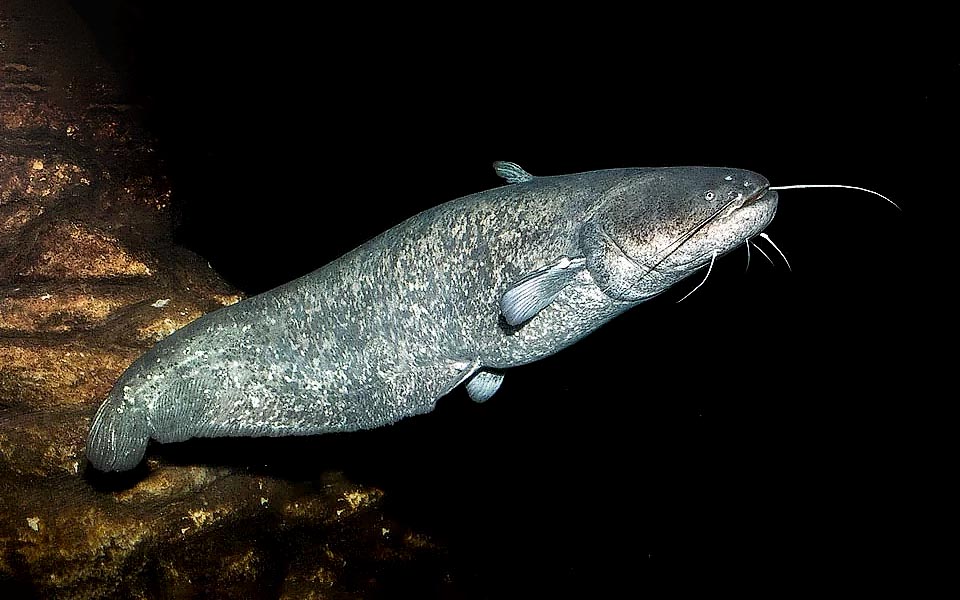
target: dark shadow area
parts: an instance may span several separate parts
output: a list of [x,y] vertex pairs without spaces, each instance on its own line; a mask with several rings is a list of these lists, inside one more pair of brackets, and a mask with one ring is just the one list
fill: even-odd
[[[876,526],[897,509],[888,482],[915,478],[900,453],[915,424],[901,422],[897,399],[909,396],[917,313],[890,310],[912,306],[911,288],[883,283],[909,270],[921,196],[915,174],[924,172],[926,139],[943,86],[931,65],[898,56],[851,54],[817,57],[635,57],[626,36],[604,36],[604,51],[543,40],[557,55],[547,57],[512,37],[492,44],[463,33],[422,40],[405,28],[309,19],[293,10],[250,13],[234,8],[113,1],[75,4],[97,33],[103,51],[128,77],[132,101],[143,106],[174,188],[179,218],[177,237],[245,293],[257,293],[308,273],[426,207],[502,184],[492,172],[492,160],[514,160],[536,176],[622,166],[725,165],[760,171],[774,184],[842,183],[875,189],[901,203],[903,213],[872,196],[837,190],[784,190],[770,234],[791,261],[792,272],[768,245],[772,265],[754,251],[748,272],[743,249],[719,260],[707,284],[679,306],[675,302],[696,285],[699,276],[623,316],[554,358],[508,371],[502,388],[486,404],[471,403],[462,389],[441,400],[434,412],[375,431],[301,438],[197,440],[147,450],[174,464],[224,464],[309,483],[331,469],[384,490],[389,513],[447,543],[459,598],[520,597],[525,591],[572,596],[653,583],[685,572],[687,585],[701,573],[726,570],[733,580],[757,573],[794,580],[800,563],[823,575],[844,568],[847,581],[869,576],[863,562],[880,561],[899,525]],[[100,489],[122,489],[139,474],[88,477]],[[352,46],[329,32],[342,27],[358,29]],[[393,573],[400,591],[424,590]]]

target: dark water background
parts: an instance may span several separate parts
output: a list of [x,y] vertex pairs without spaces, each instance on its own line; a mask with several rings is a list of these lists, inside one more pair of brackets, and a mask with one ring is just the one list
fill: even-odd
[[131,98],[143,105],[174,186],[181,240],[245,293],[260,292],[313,270],[423,208],[501,184],[489,165],[495,160],[514,160],[536,175],[625,166],[708,165],[751,168],[777,184],[841,183],[872,188],[899,201],[904,213],[869,195],[840,191],[784,191],[770,234],[791,260],[791,273],[776,256],[772,266],[755,253],[748,274],[743,250],[719,260],[710,281],[686,302],[674,304],[696,281],[636,309],[559,355],[510,372],[494,399],[477,406],[461,390],[440,401],[436,412],[372,433],[227,445],[223,460],[250,461],[275,473],[308,480],[323,469],[338,469],[385,490],[392,513],[449,544],[455,579],[469,596],[507,597],[524,591],[591,596],[606,589],[640,595],[666,582],[677,589],[726,583],[773,592],[782,589],[846,589],[903,578],[918,556],[915,496],[925,483],[923,429],[937,411],[917,374],[923,313],[916,310],[917,225],[941,213],[928,191],[932,139],[957,72],[955,63],[893,46],[889,36],[857,36],[844,29],[785,32],[778,23],[719,14],[696,26],[677,14],[493,14],[496,6],[470,16],[395,9],[305,9],[293,4],[257,8],[118,2],[81,6],[108,57],[128,74]]

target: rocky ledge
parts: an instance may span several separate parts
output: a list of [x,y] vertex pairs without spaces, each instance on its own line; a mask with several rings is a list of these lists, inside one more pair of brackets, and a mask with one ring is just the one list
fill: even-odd
[[202,258],[173,244],[170,188],[136,108],[126,103],[115,75],[98,58],[93,42],[80,20],[64,3],[4,0],[0,8],[0,588],[22,596],[70,598],[125,597],[363,597],[384,589],[383,575],[426,557],[428,563],[443,553],[429,538],[389,519],[382,510],[383,492],[351,481],[340,472],[318,472],[307,482],[227,465],[172,464],[152,457],[131,477],[110,478],[90,471],[84,457],[84,439],[96,407],[126,367],[155,342],[204,313],[239,300],[242,296],[219,278]]

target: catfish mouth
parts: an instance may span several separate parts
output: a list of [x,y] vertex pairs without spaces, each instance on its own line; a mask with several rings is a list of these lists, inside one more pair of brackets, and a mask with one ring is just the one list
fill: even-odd
[[757,204],[764,200],[771,200],[775,201],[777,198],[777,192],[769,190],[769,184],[767,184],[757,190],[746,198],[740,206],[739,209],[747,207],[754,204]]

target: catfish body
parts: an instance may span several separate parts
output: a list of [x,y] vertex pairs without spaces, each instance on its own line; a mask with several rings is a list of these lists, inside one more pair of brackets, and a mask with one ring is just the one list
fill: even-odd
[[501,384],[504,369],[535,361],[565,348],[622,312],[665,289],[762,230],[774,215],[777,199],[762,176],[743,170],[706,168],[618,169],[536,179],[512,163],[497,163],[498,172],[513,184],[454,200],[418,214],[314,272],[282,286],[203,316],[164,339],[130,366],[95,415],[87,445],[87,457],[99,470],[127,470],[139,464],[150,438],[167,443],[196,437],[301,435],[372,428],[431,410],[438,399],[463,382],[473,400],[486,401]]

